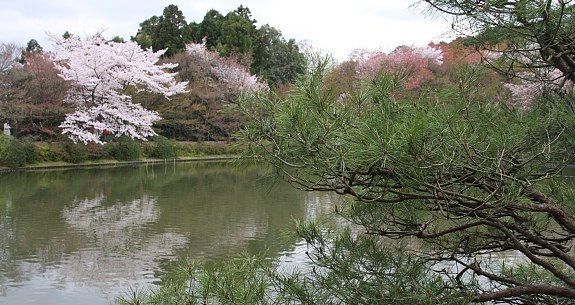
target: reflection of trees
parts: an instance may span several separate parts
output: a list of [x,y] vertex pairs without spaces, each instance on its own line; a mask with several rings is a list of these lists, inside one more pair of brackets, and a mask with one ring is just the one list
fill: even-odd
[[15,266],[11,262],[13,258],[10,251],[10,241],[14,239],[14,232],[10,228],[12,222],[8,216],[7,218],[3,212],[0,216],[0,284],[0,296],[5,296],[6,292],[6,287],[4,283],[8,282],[10,278],[20,278],[21,274]]
[[155,222],[158,218],[160,212],[156,204],[157,199],[146,196],[124,203],[120,202],[111,206],[102,206],[105,196],[101,193],[92,199],[77,200],[63,210],[62,215],[68,224],[83,235],[84,241],[84,247],[76,253],[67,256],[59,268],[61,274],[70,279],[75,279],[94,286],[102,285],[113,286],[118,279],[131,280],[141,279],[144,272],[157,269],[159,258],[173,258],[174,249],[185,246],[187,241],[185,237],[175,232],[145,232],[146,225]]
[[157,199],[144,196],[142,198],[119,204],[116,204],[110,207],[102,206],[102,202],[105,198],[104,194],[100,193],[92,199],[75,200],[72,204],[64,208],[62,214],[67,223],[77,229],[102,236],[125,229],[137,228],[147,223],[151,223],[157,220],[159,215],[159,211],[156,205]]
[[324,192],[306,192],[305,201],[304,200],[305,213],[304,213],[306,220],[311,221],[318,220],[319,217],[333,212],[334,203],[336,204],[345,198],[336,194]]

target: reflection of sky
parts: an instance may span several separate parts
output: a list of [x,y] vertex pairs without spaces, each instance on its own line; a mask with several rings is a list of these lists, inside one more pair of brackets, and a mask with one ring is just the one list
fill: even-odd
[[325,215],[333,210],[333,206],[335,195],[331,193],[325,192],[308,192],[306,195],[304,200],[305,204],[305,217],[307,221],[317,220],[320,215]]
[[2,287],[0,304],[38,304],[38,300],[42,300],[42,305],[53,305],[68,304],[81,305],[104,304],[108,304],[114,299],[106,299],[102,293],[95,288],[90,288],[66,279],[56,268],[49,268],[40,272],[37,269],[41,268],[40,264],[32,262],[22,262],[19,267],[24,271],[30,274],[37,274],[29,279],[20,283],[15,287]]

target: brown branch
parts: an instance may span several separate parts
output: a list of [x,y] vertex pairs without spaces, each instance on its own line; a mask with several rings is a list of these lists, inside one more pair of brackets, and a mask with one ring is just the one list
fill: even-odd
[[539,294],[556,296],[568,298],[575,299],[575,290],[569,288],[547,285],[527,285],[521,286],[513,287],[493,292],[485,293],[476,296],[471,300],[474,302],[484,302],[496,300],[501,300],[507,298],[533,294]]
[[481,268],[477,262],[474,262],[470,264],[466,263],[459,259],[455,258],[454,259],[455,261],[460,264],[466,267],[466,269],[470,269],[477,274],[485,277],[492,281],[496,281],[501,283],[505,283],[511,285],[519,286],[523,285],[522,283],[518,281],[511,278],[506,278],[486,271]]
[[469,12],[460,12],[450,11],[439,6],[433,3],[433,1],[429,0],[424,0],[424,2],[428,3],[430,6],[439,11],[446,14],[457,16],[468,16],[469,14]]
[[479,220],[479,221],[468,223],[458,226],[452,227],[448,229],[438,232],[430,234],[425,234],[422,230],[426,228],[423,228],[414,235],[419,238],[426,239],[432,239],[440,237],[448,234],[457,232],[465,230],[471,228],[487,224],[488,222],[484,220]]
[[537,256],[525,245],[516,237],[515,232],[508,228],[505,224],[496,220],[494,221],[489,221],[488,225],[498,229],[508,237],[513,244],[515,249],[522,253],[533,263],[540,266],[545,269],[551,273],[557,278],[562,281],[566,284],[572,287],[575,287],[575,281],[568,275],[560,271],[558,268],[548,261],[541,258]]
[[533,201],[540,204],[530,206],[530,210],[538,212],[543,212],[547,213],[552,216],[555,221],[563,228],[569,232],[575,235],[575,220],[571,215],[561,208],[558,204],[554,199],[549,197],[541,192],[535,189],[531,188],[524,188],[522,192],[526,196]]

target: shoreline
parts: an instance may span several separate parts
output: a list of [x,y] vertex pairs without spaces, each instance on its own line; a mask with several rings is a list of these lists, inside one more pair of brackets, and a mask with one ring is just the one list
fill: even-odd
[[108,167],[125,166],[141,164],[179,163],[188,162],[215,161],[237,160],[245,159],[245,157],[235,156],[215,156],[211,157],[192,157],[168,159],[148,159],[128,161],[120,161],[112,160],[99,163],[82,163],[74,164],[70,163],[64,164],[56,164],[52,165],[44,164],[33,165],[13,168],[4,167],[0,167],[0,173],[4,172],[23,171],[62,169]]

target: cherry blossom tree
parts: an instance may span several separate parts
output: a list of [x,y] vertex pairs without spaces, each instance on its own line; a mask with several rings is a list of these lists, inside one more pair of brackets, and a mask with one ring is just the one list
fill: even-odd
[[510,91],[512,99],[511,104],[516,108],[525,110],[531,108],[536,100],[540,98],[547,92],[553,92],[559,94],[569,94],[574,92],[575,86],[574,82],[567,78],[565,74],[560,70],[547,67],[527,72],[517,73],[515,76],[515,82],[507,82],[503,84]]
[[432,67],[439,66],[443,63],[443,55],[441,49],[430,47],[414,47],[402,46],[387,54],[381,51],[370,52],[368,51],[354,53],[355,59],[359,61],[358,71],[361,78],[373,79],[383,68],[386,72],[403,75],[405,80],[405,88],[412,89],[419,87],[423,81],[427,80],[433,77]]
[[173,95],[186,92],[187,82],[176,82],[176,73],[165,72],[166,70],[176,68],[176,64],[165,63],[160,65],[156,64],[165,50],[156,52],[141,49],[136,42],[117,42],[106,40],[100,33],[84,38],[74,36],[64,39],[52,35],[55,46],[53,58],[60,72],[60,76],[72,84],[64,101],[75,106],[76,111],[67,115],[60,127],[75,142],[93,142],[104,144],[99,136],[105,131],[118,137],[124,135],[137,139],[143,140],[156,134],[151,126],[161,118],[156,112],[145,109],[140,104],[132,103],[131,93],[145,91],[161,94],[167,98]]
[[429,48],[441,51],[442,55],[442,65],[444,69],[448,69],[454,64],[466,63],[470,63],[475,64],[480,63],[486,58],[490,58],[491,51],[485,50],[481,50],[474,48],[465,46],[462,39],[456,39],[449,43],[436,43],[432,42],[428,44]]
[[8,43],[0,42],[0,73],[4,73],[15,66],[18,66],[18,56],[21,52],[21,47],[14,43]]
[[241,91],[239,92],[248,91],[254,92],[263,91],[269,91],[269,86],[255,75],[250,74],[247,68],[239,64],[232,58],[224,58],[220,56],[215,52],[209,51],[206,47],[206,39],[201,43],[192,43],[187,45],[186,50],[188,54],[195,56],[205,62],[210,64],[211,68],[211,72],[215,75],[217,79],[229,85],[233,89]]

